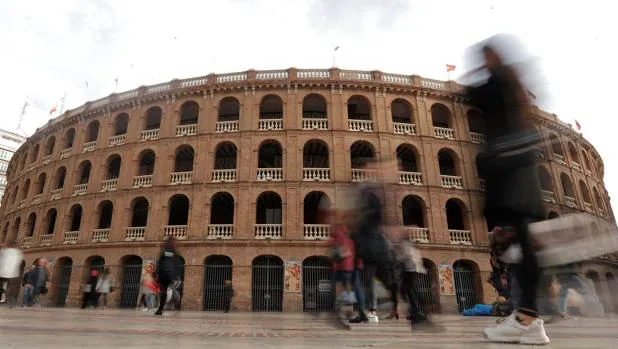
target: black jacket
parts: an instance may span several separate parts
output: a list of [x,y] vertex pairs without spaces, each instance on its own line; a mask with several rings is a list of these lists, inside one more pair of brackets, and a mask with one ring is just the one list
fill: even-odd
[[158,260],[156,272],[158,281],[166,281],[170,282],[176,279],[177,253],[174,249],[165,247],[163,250]]
[[376,192],[379,187],[365,184],[361,184],[358,193],[358,207],[356,224],[352,232],[351,237],[355,242],[356,251],[357,257],[361,259],[366,264],[377,264],[385,266],[392,264],[391,253],[390,249],[386,240],[382,233],[381,227],[383,224],[383,214],[382,205]]

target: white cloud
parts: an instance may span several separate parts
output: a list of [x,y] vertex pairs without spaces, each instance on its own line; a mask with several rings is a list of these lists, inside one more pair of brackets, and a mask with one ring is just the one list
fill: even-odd
[[615,46],[618,34],[612,3],[599,0],[590,0],[585,3],[561,1],[471,1],[445,0],[441,1],[291,0],[177,1],[173,2],[109,0],[84,1],[58,0],[52,1],[0,2],[0,71],[4,112],[2,126],[13,130],[26,97],[31,102],[22,127],[29,133],[47,121],[50,107],[67,92],[67,109],[114,92],[114,78],[119,78],[118,90],[127,90],[142,85],[217,72],[295,67],[331,67],[334,46],[342,46],[337,53],[337,66],[349,69],[378,69],[384,71],[446,79],[445,63],[458,65],[455,77],[464,72],[466,47],[499,32],[512,32],[524,42],[531,53],[541,60],[545,82],[536,89],[545,88],[551,95],[542,105],[570,123],[576,118],[582,125],[584,134],[600,151],[606,165],[606,183],[611,193],[618,189],[618,162],[611,158],[614,134],[611,107],[613,81],[618,77],[614,66],[618,56]]

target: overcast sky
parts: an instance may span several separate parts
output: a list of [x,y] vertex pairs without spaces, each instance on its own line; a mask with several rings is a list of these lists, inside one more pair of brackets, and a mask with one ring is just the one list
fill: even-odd
[[617,81],[618,33],[613,2],[599,0],[577,1],[542,1],[438,0],[416,1],[394,0],[240,0],[192,1],[90,0],[20,1],[0,0],[0,71],[3,112],[0,127],[15,131],[24,102],[29,102],[19,133],[29,134],[48,120],[51,107],[67,93],[65,110],[113,93],[117,77],[119,91],[173,79],[250,69],[327,68],[333,65],[333,48],[340,45],[335,64],[344,69],[378,70],[446,80],[445,64],[458,65],[451,78],[456,78],[466,70],[464,56],[468,46],[497,33],[508,32],[518,36],[540,65],[544,76],[531,89],[545,97],[538,103],[567,122],[580,121],[584,136],[596,146],[605,162],[607,187],[611,195],[618,190],[618,161],[611,156],[616,136],[613,82]]

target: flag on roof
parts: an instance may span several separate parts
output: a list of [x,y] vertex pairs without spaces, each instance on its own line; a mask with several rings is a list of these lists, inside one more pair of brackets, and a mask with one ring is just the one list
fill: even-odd
[[57,107],[55,104],[51,109],[49,114],[51,114],[49,115],[53,114],[55,111],[56,113]]
[[456,67],[455,65],[446,64],[446,68],[447,72],[455,71]]
[[576,120],[575,119],[575,124],[578,131],[581,131],[581,127],[580,123]]

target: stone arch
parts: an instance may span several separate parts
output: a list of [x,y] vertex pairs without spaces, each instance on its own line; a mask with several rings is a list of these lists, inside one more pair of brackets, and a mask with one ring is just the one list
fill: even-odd
[[59,307],[62,307],[66,305],[67,297],[69,292],[70,286],[71,277],[73,268],[73,262],[72,258],[64,256],[60,258],[55,262],[53,270],[51,277],[52,284],[56,286],[56,290],[55,294],[52,294],[51,297],[55,305]]
[[422,198],[416,195],[411,194],[404,197],[401,203],[403,225],[408,226],[425,227],[425,215],[426,211],[425,208],[425,204]]
[[195,152],[192,146],[187,144],[185,144],[178,147],[175,152],[174,165],[174,172],[178,173],[181,172],[192,172],[193,170],[195,159]]
[[453,120],[451,111],[448,107],[441,103],[435,103],[431,106],[430,111],[432,118],[432,123],[433,127],[444,128],[448,128],[453,129]]
[[323,119],[327,118],[327,102],[325,98],[321,95],[316,93],[312,93],[307,95],[303,98],[302,107],[302,118],[314,119],[313,118]]
[[396,155],[398,162],[398,167],[399,171],[404,172],[421,172],[419,159],[420,155],[418,149],[414,145],[407,143],[401,143],[396,149]]
[[[332,286],[332,272],[330,258],[323,256],[311,256],[304,259],[302,263],[302,282],[303,312],[320,312],[333,310],[334,304],[334,289]],[[290,282],[288,279],[286,282]]]
[[229,95],[228,97],[223,98],[219,101],[218,108],[218,117],[217,121],[220,122],[234,121],[238,121],[240,116],[240,103],[238,99]]
[[572,181],[569,175],[564,172],[560,174],[560,179],[564,195],[571,198],[575,198],[575,192],[573,186]]
[[146,110],[144,121],[143,129],[146,131],[151,130],[156,130],[160,129],[163,113],[162,109],[158,106],[152,106]]
[[460,176],[461,171],[458,156],[456,152],[449,148],[441,148],[438,153],[438,163],[441,176]]
[[260,311],[281,312],[283,307],[284,275],[284,264],[280,257],[272,255],[260,255],[252,260],[252,310],[255,312]]
[[142,277],[143,269],[143,262],[142,258],[136,255],[126,255],[121,258],[120,263],[122,270],[120,281],[120,300],[119,307],[123,309],[132,309],[136,308],[137,304],[140,287],[140,281]]
[[204,288],[203,292],[204,296],[203,303],[203,311],[220,311],[225,310],[226,304],[226,298],[225,289],[226,281],[233,282],[233,262],[231,258],[225,255],[210,255],[204,259]]
[[415,122],[412,110],[412,106],[410,102],[405,99],[401,98],[397,98],[392,101],[390,106],[391,112],[391,118],[393,123],[399,123],[414,124]]
[[283,101],[279,95],[273,94],[268,94],[261,99],[259,109],[259,117],[261,120],[276,119],[283,119]]
[[118,114],[114,119],[114,124],[113,122],[114,130],[114,136],[118,136],[127,134],[128,129],[129,119],[129,115],[125,112]]
[[199,104],[192,100],[184,102],[180,107],[179,118],[179,125],[192,125],[198,123],[200,108]]
[[352,95],[347,101],[347,114],[349,120],[372,120],[371,109],[371,105],[370,101],[366,97],[359,95]]
[[482,282],[479,267],[474,261],[468,260],[458,260],[453,263],[453,273],[454,285],[458,307],[458,311],[461,312],[466,309],[471,308],[476,304],[483,302]]

